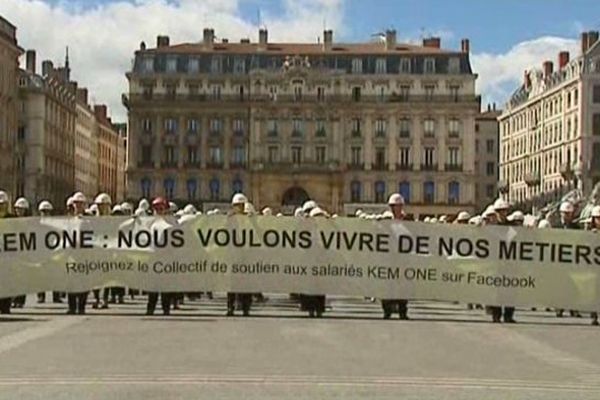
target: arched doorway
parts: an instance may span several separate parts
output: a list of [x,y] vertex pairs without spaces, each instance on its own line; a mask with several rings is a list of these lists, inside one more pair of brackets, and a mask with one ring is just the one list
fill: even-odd
[[297,207],[302,205],[306,201],[310,199],[308,194],[303,188],[295,186],[297,187],[292,187],[286,190],[283,195],[282,202],[282,206],[292,206]]

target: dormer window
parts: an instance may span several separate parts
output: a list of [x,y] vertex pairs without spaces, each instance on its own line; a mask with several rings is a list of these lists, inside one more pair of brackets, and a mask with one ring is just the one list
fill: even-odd
[[352,60],[352,73],[355,74],[361,74],[362,72],[362,59],[358,58],[356,58]]
[[147,73],[149,73],[153,72],[154,68],[154,59],[152,58],[145,58],[143,61],[143,71]]
[[191,58],[189,61],[188,66],[188,71],[191,73],[195,73],[199,72],[199,60],[195,58]]
[[434,74],[435,72],[435,59],[433,58],[426,58],[424,61],[424,73],[427,74]]
[[460,61],[458,57],[453,57],[449,59],[448,70],[449,73],[452,74],[458,74],[460,71]]
[[386,74],[387,72],[386,58],[378,58],[376,61],[375,69],[375,73],[378,74]]
[[400,60],[399,73],[404,74],[409,74],[411,71],[411,66],[410,59],[408,58],[401,58]]
[[166,66],[167,72],[171,72],[170,73],[178,71],[177,70],[177,58],[171,57],[167,59],[167,63]]

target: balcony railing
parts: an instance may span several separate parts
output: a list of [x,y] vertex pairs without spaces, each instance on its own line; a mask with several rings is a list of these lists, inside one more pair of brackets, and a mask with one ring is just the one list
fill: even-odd
[[362,163],[349,163],[347,166],[348,169],[351,170],[363,170],[364,168],[364,164]]
[[324,172],[335,171],[340,168],[340,164],[335,161],[327,163],[321,163],[308,161],[297,163],[287,161],[273,162],[266,161],[264,162],[260,162],[253,164],[253,168],[268,171],[292,171],[315,172]]
[[351,137],[354,138],[359,138],[363,135],[361,135],[361,130],[352,130],[351,133]]
[[461,164],[445,164],[445,171],[462,171],[463,169],[463,165]]
[[401,163],[397,164],[396,169],[400,171],[409,171],[413,170],[413,164],[399,164]]
[[436,171],[438,168],[437,164],[421,164],[421,170],[426,171]]
[[211,161],[206,164],[206,166],[207,168],[212,169],[219,169],[223,168],[224,163],[221,161]]
[[172,161],[168,162],[164,161],[161,163],[161,167],[164,168],[177,168],[178,165],[176,161]]
[[146,161],[142,161],[138,162],[138,167],[143,168],[152,168],[154,167],[154,163],[152,160],[148,160]]
[[375,163],[372,165],[372,169],[378,171],[384,171],[388,169],[388,164],[386,163]]

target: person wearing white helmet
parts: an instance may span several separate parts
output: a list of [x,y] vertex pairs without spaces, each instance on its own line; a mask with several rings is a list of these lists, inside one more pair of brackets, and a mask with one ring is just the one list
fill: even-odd
[[[600,230],[600,205],[597,205],[592,208],[590,217],[591,221],[589,225],[589,230],[597,234]],[[598,319],[598,312],[591,312],[591,325],[596,326],[600,325]]]
[[507,221],[513,226],[523,226],[523,224],[525,220],[525,216],[523,212],[519,210],[516,210],[507,217]]
[[[30,205],[27,199],[23,197],[19,197],[13,205],[14,211],[17,218],[25,217],[29,216],[30,212]],[[18,295],[13,298],[12,303],[13,308],[23,308],[25,304],[26,300],[26,295]]]
[[110,215],[111,211],[112,201],[111,197],[106,193],[101,193],[96,196],[94,203],[97,206],[98,210],[98,214],[99,216],[103,216]]
[[[67,314],[85,314],[85,309],[89,291],[83,292],[73,292],[67,293],[68,307]],[[87,202],[86,196],[81,192],[77,192],[70,198],[72,206],[72,214],[74,217],[78,217],[90,215],[86,210]]]
[[[569,201],[563,201],[559,207],[560,217],[560,222],[557,228],[561,229],[574,230],[580,230],[581,228],[575,220],[576,215],[575,214],[576,211],[573,203]],[[570,310],[569,312],[571,317],[575,317],[580,318],[581,314],[576,310]],[[559,319],[563,316],[564,310],[562,309],[556,309],[556,315]]]
[[431,219],[431,217],[427,216],[425,218],[424,216],[423,222],[425,223],[429,223]]
[[303,212],[301,207],[299,207],[295,209],[294,213],[294,217],[300,218],[298,217],[303,217]]
[[273,214],[273,212],[271,208],[269,207],[264,207],[261,212],[262,215],[265,216],[272,216]]
[[121,202],[121,209],[123,213],[123,215],[129,216],[133,214],[133,207],[131,203],[127,202],[123,202],[122,204]]
[[44,217],[51,216],[54,209],[54,208],[51,202],[47,200],[44,200],[39,203],[38,208],[39,215]]
[[141,209],[147,212],[149,211],[151,207],[150,204],[149,200],[145,199],[147,198],[143,198],[138,202],[138,206],[137,208]]
[[[404,299],[399,299],[390,298],[386,299],[381,299],[381,303],[383,312],[383,319],[389,319],[394,312],[398,312],[400,320],[408,320],[408,300]],[[387,204],[392,214],[393,220],[400,221],[405,220],[405,214],[404,209],[405,201],[402,195],[398,193],[394,193],[389,196]]]
[[172,215],[173,214],[179,210],[179,208],[175,202],[171,201],[169,201],[169,211]]
[[[93,294],[95,301],[92,307],[95,309],[109,309],[109,297],[112,291],[113,300],[118,294],[122,302],[124,292],[124,288],[109,287],[105,287],[100,289],[94,289]],[[111,212],[112,198],[106,193],[102,192],[95,197],[94,202],[90,208],[90,212],[92,212],[99,217],[111,216]],[[101,299],[101,291],[102,293],[102,302]]]
[[254,206],[251,202],[246,202],[244,206],[244,214],[249,216],[254,215],[256,214],[256,210]]
[[495,210],[493,205],[489,205],[484,211],[481,216],[482,220],[485,225],[492,225],[496,224],[498,220],[498,216]]
[[363,213],[364,212],[360,209],[357,209],[355,212],[354,216],[357,218],[359,218]]
[[439,222],[437,217],[432,217],[431,219],[430,217],[429,223],[433,224],[437,224]]
[[540,220],[537,226],[538,229],[544,229],[551,228],[551,226],[550,221],[544,218]]
[[439,223],[443,224],[447,223],[447,215],[442,215],[438,220]]
[[[15,217],[9,212],[9,197],[5,191],[0,190],[0,219],[9,218]],[[12,302],[12,298],[8,297],[9,298],[0,298],[0,314],[10,314],[11,310],[10,310]]]
[[66,215],[73,216],[74,214],[74,205],[73,198],[74,197],[70,196],[66,199]]
[[455,224],[468,224],[469,221],[471,217],[469,213],[466,211],[463,211],[459,212],[455,220],[454,221]]
[[[252,302],[253,293],[239,292],[227,292],[227,309],[226,316],[233,316],[236,308],[236,302],[242,310],[243,316],[249,316]],[[232,197],[231,206],[231,210],[228,215],[246,215],[246,204],[248,203],[248,199],[243,193],[237,193]]]
[[73,211],[73,215],[76,216],[81,216],[86,215],[87,197],[81,192],[76,192],[72,197]]
[[119,204],[117,204],[113,206],[111,213],[112,216],[121,216],[125,215],[123,211],[122,206]]
[[195,206],[191,204],[187,204],[183,209],[182,211],[184,215],[195,215],[197,212],[197,210]]
[[[300,304],[300,309],[303,311],[307,311],[310,318],[316,317],[320,319],[325,311],[326,305],[326,294],[309,294],[301,293],[297,294]],[[329,214],[324,210],[317,206],[312,209],[307,217],[312,218],[329,218]]]
[[311,200],[308,200],[304,202],[302,206],[302,211],[304,215],[304,216],[308,217],[312,209],[316,208],[318,205],[315,201]]
[[284,214],[280,212],[276,214],[276,217],[283,217],[284,215]]

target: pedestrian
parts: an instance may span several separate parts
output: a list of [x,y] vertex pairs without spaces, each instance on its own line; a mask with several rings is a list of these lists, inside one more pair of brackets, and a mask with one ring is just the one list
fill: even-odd
[[[6,192],[0,190],[0,219],[11,218],[15,217],[10,213],[9,206],[9,200],[8,196]],[[6,298],[0,298],[0,314],[10,314],[11,310],[12,299],[10,297]]]
[[[249,316],[252,303],[252,299],[253,293],[243,292],[227,292],[227,309],[226,316],[233,316],[236,308],[236,303],[238,303],[242,310],[243,316]],[[230,216],[241,215],[246,215],[246,203],[248,203],[247,197],[241,193],[236,193],[233,197],[231,203],[231,210],[228,215]]]
[[[112,200],[110,196],[106,193],[100,193],[95,198],[94,202],[97,217],[103,217],[110,216],[112,211],[111,207],[112,205]],[[102,287],[104,288],[94,289],[93,293],[95,301],[93,305],[94,309],[109,309],[109,298],[111,290],[120,289],[121,288],[116,288]],[[102,300],[101,297],[101,293],[102,295]],[[121,297],[122,300],[122,294]]]
[[[28,200],[23,197],[19,197],[15,202],[13,206],[16,218],[22,218],[30,216],[30,205]],[[13,298],[13,308],[23,308],[26,302],[26,295],[18,295]]]
[[[386,299],[382,299],[381,303],[383,311],[383,319],[389,319],[394,312],[398,312],[400,320],[408,320],[408,300],[404,299]],[[389,198],[387,203],[393,215],[393,219],[396,221],[401,221],[405,219],[404,207],[405,203],[403,196],[398,193],[393,193]]]
[[[559,225],[556,227],[560,229],[575,230],[580,230],[581,228],[575,220],[575,207],[572,202],[568,201],[563,201],[560,205],[559,210],[560,216],[560,220]],[[581,318],[582,317],[579,311],[575,310],[568,310],[571,317]],[[556,309],[556,315],[559,319],[564,315],[564,309]]]
[[469,213],[466,211],[460,211],[454,221],[455,224],[468,224],[471,217]]
[[[72,314],[77,314],[84,315],[89,291],[83,291],[81,292],[71,292],[67,293],[68,305],[68,309],[67,314],[74,315]],[[86,212],[86,208],[88,201],[86,196],[81,192],[76,192],[70,199],[72,210],[72,215],[77,218],[80,218],[86,216],[90,216],[90,214]]]
[[[600,231],[600,206],[597,205],[592,208],[591,215],[591,220],[589,228],[592,232],[597,233]],[[596,326],[600,325],[598,319],[598,312],[596,311],[591,313],[591,325]]]
[[510,214],[507,218],[507,220],[511,226],[517,226],[522,227],[524,224],[525,220],[525,216],[523,212],[519,210],[517,210]]
[[[51,217],[53,212],[54,208],[51,202],[47,200],[44,200],[39,203],[38,208],[38,212],[41,218]],[[63,293],[54,291],[52,293],[52,302],[58,304],[62,302]],[[39,292],[37,298],[38,296],[38,303],[44,303],[46,298],[46,292]]]

